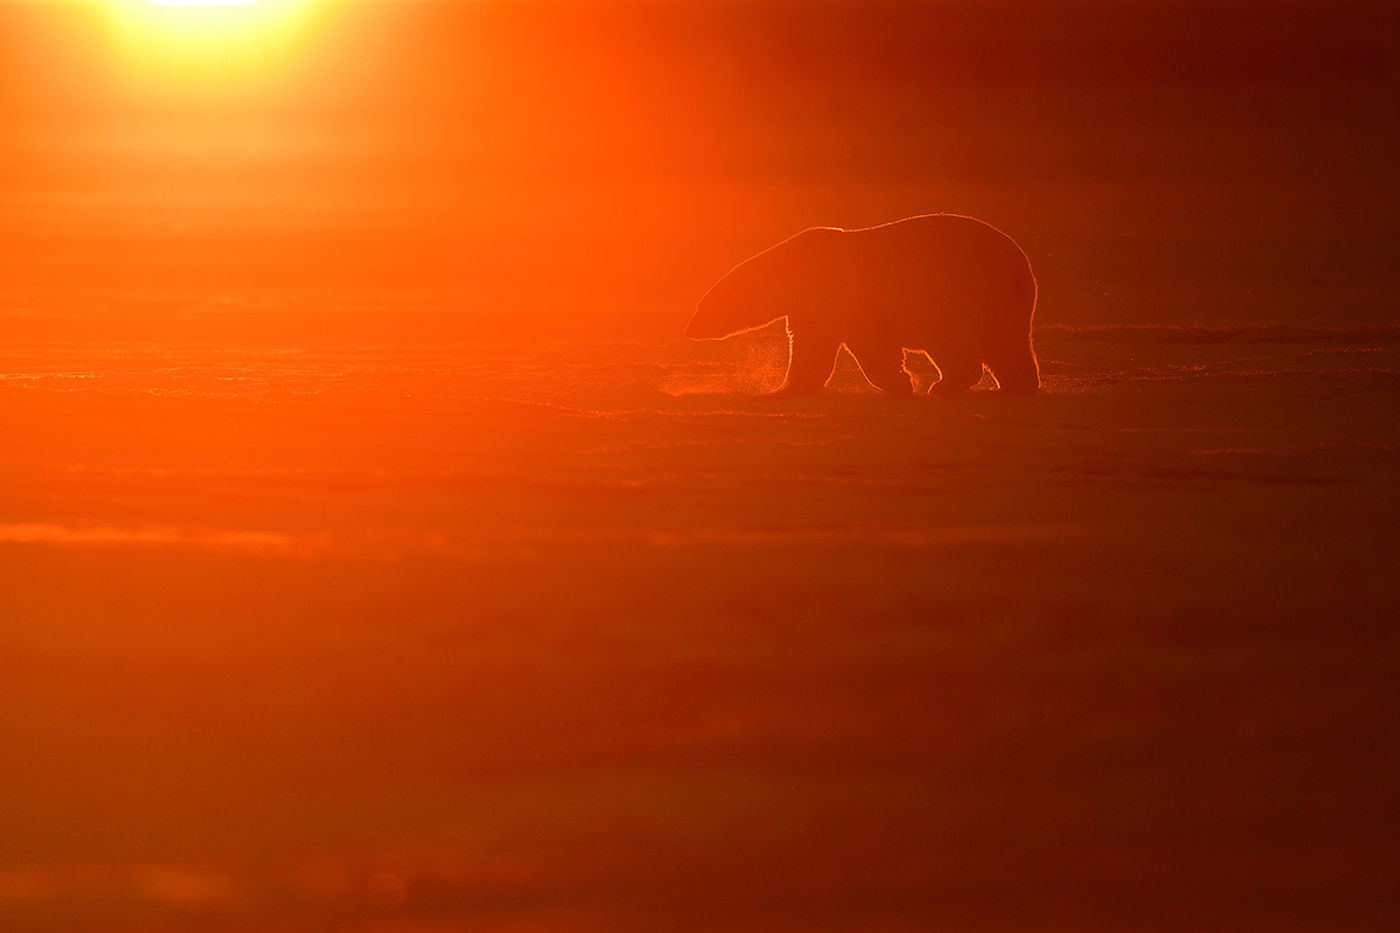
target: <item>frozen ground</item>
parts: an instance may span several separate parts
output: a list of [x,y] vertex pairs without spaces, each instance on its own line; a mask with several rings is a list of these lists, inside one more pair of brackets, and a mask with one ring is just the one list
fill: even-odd
[[0,354],[0,664],[6,702],[0,708],[0,914],[7,929],[485,929],[489,930],[1384,929],[1394,928],[1397,634],[1397,332],[1371,327],[1047,327],[1038,335],[1047,391],[1033,398],[886,399],[864,388],[847,358],[824,397],[778,404],[741,393],[778,381],[784,342],[776,331],[703,345],[678,339],[684,313],[600,315],[581,328],[542,315],[495,328],[490,342],[393,343],[380,336],[374,349],[333,341],[88,345],[56,335]]

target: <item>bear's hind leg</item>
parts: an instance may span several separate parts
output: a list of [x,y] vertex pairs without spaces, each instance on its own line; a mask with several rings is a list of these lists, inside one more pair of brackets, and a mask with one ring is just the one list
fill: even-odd
[[1038,365],[1033,349],[1028,341],[1011,347],[1002,347],[988,354],[988,364],[1002,392],[1017,394],[1028,394],[1036,391],[1040,385]]
[[945,355],[936,358],[935,362],[941,374],[941,379],[930,388],[929,394],[937,396],[953,395],[967,390],[979,382],[983,372],[983,365],[980,359],[975,356],[958,355],[949,357]]
[[875,387],[885,392],[897,395],[911,395],[913,391],[911,374],[904,367],[904,348],[897,343],[859,340],[854,342],[847,340],[847,346],[856,359],[865,378]]
[[771,396],[786,397],[817,393],[824,387],[835,367],[836,355],[841,343],[833,338],[806,333],[790,333],[790,357],[787,375],[783,383]]

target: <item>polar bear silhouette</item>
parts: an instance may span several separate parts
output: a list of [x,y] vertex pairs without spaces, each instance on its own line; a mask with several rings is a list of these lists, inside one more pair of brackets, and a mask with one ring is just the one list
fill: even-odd
[[977,384],[986,365],[1004,392],[1029,393],[1039,388],[1039,370],[1030,338],[1038,287],[1027,256],[1014,240],[990,224],[968,216],[942,213],[917,216],[862,229],[819,227],[803,231],[739,264],[717,282],[701,300],[685,333],[695,339],[721,339],[786,318],[791,345],[787,376],[775,395],[788,396],[818,392],[828,382],[842,344],[852,352],[868,382],[886,392],[909,396],[913,391],[912,378],[904,366],[905,349],[925,352],[942,373],[930,394],[954,394]]

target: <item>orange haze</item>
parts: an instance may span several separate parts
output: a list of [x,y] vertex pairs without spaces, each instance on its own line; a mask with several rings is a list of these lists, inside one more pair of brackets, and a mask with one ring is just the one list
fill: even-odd
[[[0,930],[776,931],[1397,930],[1395,789],[1400,783],[1397,424],[1400,113],[1396,4],[1373,0],[478,0],[270,0],[231,6],[0,0]],[[922,273],[969,266],[955,239],[925,264],[924,243],[791,270],[739,324],[764,323],[795,293],[840,306],[843,334],[819,328],[798,398],[772,399],[790,359],[783,323],[708,342],[684,336],[697,302],[734,264],[807,227],[863,228],[933,212],[982,218],[1025,250],[1039,288],[1029,349],[1030,280],[1017,254],[1016,344],[998,372],[1034,395],[995,394],[978,355],[922,347],[986,322]],[[962,325],[859,345],[895,298]]]

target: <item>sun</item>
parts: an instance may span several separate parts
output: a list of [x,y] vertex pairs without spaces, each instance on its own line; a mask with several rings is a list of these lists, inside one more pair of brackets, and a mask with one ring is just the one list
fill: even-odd
[[305,39],[314,11],[327,0],[107,0],[106,7],[116,48],[132,73],[170,83],[204,83],[233,81],[253,77],[285,62]]

